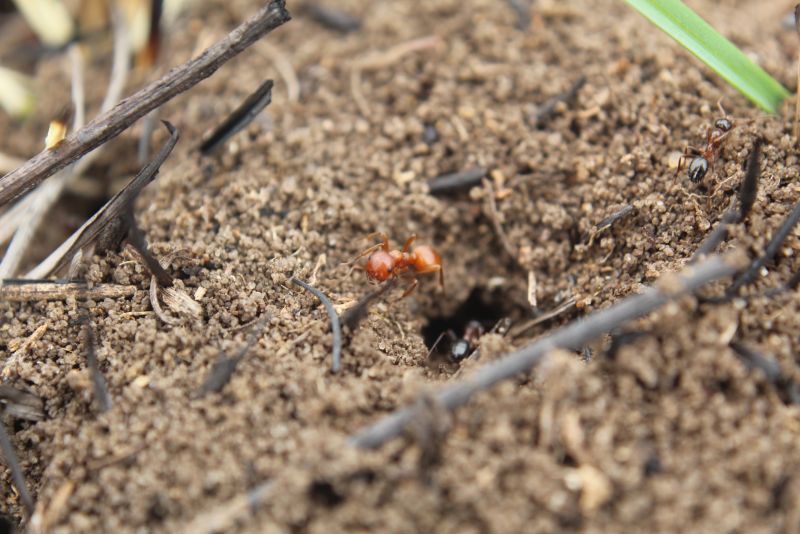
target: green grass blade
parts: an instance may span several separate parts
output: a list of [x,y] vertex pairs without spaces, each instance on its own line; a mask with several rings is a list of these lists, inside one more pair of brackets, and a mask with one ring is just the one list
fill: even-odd
[[717,32],[706,22],[680,0],[627,0],[625,1],[706,64],[751,101],[764,110],[770,113],[776,113],[784,99],[789,95],[789,91],[741,52],[737,47]]

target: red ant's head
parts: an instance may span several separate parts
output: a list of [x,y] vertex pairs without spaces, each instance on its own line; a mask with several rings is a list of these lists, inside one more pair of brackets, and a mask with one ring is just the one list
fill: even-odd
[[388,280],[392,275],[395,266],[396,260],[394,256],[388,252],[383,250],[378,250],[370,255],[367,261],[365,268],[368,277],[373,280],[381,282]]

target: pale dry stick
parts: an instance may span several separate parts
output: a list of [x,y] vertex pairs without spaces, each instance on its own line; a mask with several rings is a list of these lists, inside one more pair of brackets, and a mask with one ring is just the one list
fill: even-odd
[[27,161],[24,165],[0,179],[0,207],[30,190],[50,176],[87,153],[120,134],[140,118],[211,75],[226,62],[247,48],[264,35],[291,19],[283,0],[272,0],[255,15],[243,23],[224,38],[209,48],[200,56],[172,70],[164,76],[121,102],[111,110],[98,116],[80,130],[67,137],[57,148],[44,151]]
[[283,79],[286,86],[288,101],[292,103],[298,102],[300,95],[300,84],[295,70],[287,55],[275,45],[266,41],[261,41],[257,46],[267,55],[272,62],[275,68]]
[[495,191],[491,182],[487,179],[483,179],[483,183],[486,193],[489,216],[490,222],[492,223],[495,233],[503,248],[512,260],[518,265],[520,264],[518,253],[510,242],[507,235],[504,230],[499,218],[499,214],[495,197]]
[[328,315],[331,323],[332,335],[332,362],[331,369],[332,373],[338,373],[341,368],[341,359],[342,341],[341,324],[340,319],[333,305],[328,297],[318,289],[312,286],[296,277],[292,277],[290,281],[308,291],[318,298],[326,309]]
[[370,115],[370,109],[361,87],[361,73],[367,71],[372,71],[384,68],[395,63],[408,54],[437,46],[441,41],[438,36],[432,35],[400,43],[384,51],[370,53],[352,63],[350,81],[351,93],[360,112],[365,116]]
[[[60,196],[65,186],[85,172],[101,153],[103,147],[100,147],[70,168],[62,170],[20,202],[28,203],[30,207],[24,213],[24,218],[15,221],[19,227],[0,265],[0,279],[14,276],[42,221]],[[114,31],[114,49],[109,86],[101,106],[101,113],[109,111],[120,99],[128,78],[131,44],[125,18],[115,9],[112,15]],[[73,100],[76,109],[74,130],[82,129],[85,119],[85,106],[83,64],[80,48],[78,44],[70,46],[70,56],[72,60]]]
[[[19,210],[10,210],[0,217],[0,225],[6,228],[5,233],[13,233],[13,238],[0,263],[0,281],[14,276],[28,249],[42,220],[60,194],[67,177],[71,173],[71,169],[65,169],[57,174],[52,180],[44,184],[19,202],[25,207]],[[68,55],[71,63],[72,95],[73,106],[75,110],[73,129],[77,130],[84,126],[85,115],[84,67],[79,44],[74,44],[70,46]],[[15,215],[13,219],[5,215]]]
[[88,245],[93,242],[108,225],[122,216],[129,205],[148,184],[155,179],[162,165],[173,149],[179,138],[179,132],[169,123],[164,120],[164,124],[171,136],[153,160],[143,167],[137,175],[119,192],[46,258],[33,269],[26,274],[26,278],[38,279],[48,276],[54,271],[62,267]]
[[264,502],[267,498],[273,494],[276,487],[275,481],[271,480],[260,484],[246,493],[238,495],[216,507],[195,517],[180,531],[189,534],[208,534],[226,530],[234,526],[237,521]]
[[19,495],[21,501],[29,516],[33,514],[35,509],[33,501],[29,492],[25,477],[12,443],[8,434],[4,423],[0,420],[0,448],[6,464],[11,472],[12,479]]
[[138,287],[129,285],[101,284],[90,287],[82,283],[57,283],[43,282],[20,284],[6,282],[0,289],[0,301],[19,302],[28,302],[62,300],[73,298],[77,300],[94,300],[113,299],[130,297],[136,294]]
[[[794,118],[793,133],[796,143],[800,143],[800,54],[797,60],[796,74],[797,88],[797,93],[795,96],[795,113]],[[795,29],[799,36],[800,34],[800,4],[797,4],[794,9]]]
[[[465,404],[476,394],[492,387],[500,382],[530,371],[555,349],[565,349],[578,350],[595,338],[618,327],[627,322],[644,316],[681,295],[693,292],[708,283],[736,273],[742,262],[735,258],[714,256],[686,270],[681,275],[674,275],[642,293],[625,299],[609,308],[596,312],[582,320],[576,321],[533,343],[482,367],[465,379],[439,389],[432,397],[444,407],[453,410]],[[402,435],[417,413],[413,406],[397,411],[374,424],[363,429],[350,438],[350,444],[360,448],[376,448],[388,441]]]
[[576,304],[575,298],[573,297],[554,308],[516,327],[509,332],[509,337],[513,339],[519,337],[533,327],[545,322],[558,316],[573,308]]
[[93,386],[94,398],[100,413],[109,411],[112,407],[112,403],[105,378],[100,369],[96,351],[97,343],[93,325],[87,313],[86,319],[85,336],[85,348],[87,363],[90,373]]

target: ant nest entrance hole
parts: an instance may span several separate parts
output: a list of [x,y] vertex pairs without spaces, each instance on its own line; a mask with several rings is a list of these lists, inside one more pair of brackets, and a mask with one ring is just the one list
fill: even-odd
[[509,319],[520,316],[520,309],[502,294],[490,291],[481,287],[474,287],[467,298],[458,306],[453,313],[445,316],[438,316],[430,317],[421,332],[428,350],[435,348],[431,353],[431,358],[447,359],[455,344],[464,338],[472,325],[478,322],[484,331],[488,332],[503,319]]

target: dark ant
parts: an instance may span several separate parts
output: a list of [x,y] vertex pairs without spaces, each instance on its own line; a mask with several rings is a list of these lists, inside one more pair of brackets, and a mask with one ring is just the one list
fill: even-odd
[[405,298],[415,290],[419,282],[415,275],[438,273],[440,286],[444,289],[444,277],[441,257],[432,247],[425,245],[418,246],[411,250],[411,246],[417,235],[409,236],[401,250],[390,250],[388,237],[381,232],[370,234],[367,238],[379,237],[381,242],[368,248],[352,260],[353,265],[361,257],[368,256],[367,262],[363,269],[371,281],[383,282],[389,279],[402,276],[411,279],[411,283],[401,298]]
[[704,178],[710,168],[713,168],[713,162],[718,156],[723,143],[728,137],[735,126],[734,122],[727,116],[722,105],[718,101],[718,106],[724,118],[715,119],[713,128],[709,127],[707,131],[705,148],[701,149],[687,145],[683,153],[679,158],[676,173],[676,177],[682,168],[685,161],[690,160],[688,168],[688,176],[693,182],[697,182]]
[[[480,342],[480,338],[487,333],[482,324],[476,320],[472,320],[467,323],[462,337],[458,339],[452,329],[441,333],[430,349],[428,355],[428,359],[446,334],[450,339],[450,349],[448,355],[448,359],[453,363],[459,363],[472,355],[477,349]],[[497,333],[504,335],[508,330],[510,325],[510,321],[507,317],[496,323],[489,333]]]

